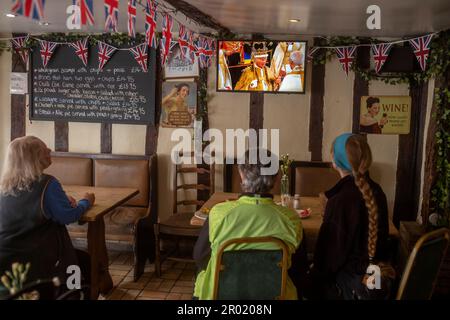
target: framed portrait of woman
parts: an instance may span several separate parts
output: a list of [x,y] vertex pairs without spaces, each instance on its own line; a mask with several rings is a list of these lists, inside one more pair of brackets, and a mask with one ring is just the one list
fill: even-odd
[[164,127],[176,127],[193,128],[195,118],[197,111],[197,82],[179,81],[165,81],[162,85],[162,92],[161,115],[160,124]]

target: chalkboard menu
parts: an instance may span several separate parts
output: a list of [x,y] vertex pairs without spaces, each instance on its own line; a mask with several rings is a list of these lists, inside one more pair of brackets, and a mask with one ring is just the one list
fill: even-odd
[[31,57],[30,88],[31,96],[30,119],[41,120],[62,120],[78,122],[96,122],[142,124],[155,124],[155,78],[156,54],[154,49],[149,49],[149,61],[148,72],[143,72],[140,66],[128,50],[117,50],[101,71],[98,67],[98,47],[91,45],[89,49],[89,59],[87,67],[85,67],[73,48],[66,45],[60,45],[55,51],[46,68],[43,67],[38,47],[34,49]]

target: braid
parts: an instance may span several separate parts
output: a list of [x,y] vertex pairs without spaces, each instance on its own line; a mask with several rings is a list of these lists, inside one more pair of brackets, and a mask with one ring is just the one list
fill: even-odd
[[378,208],[371,188],[364,174],[358,173],[354,173],[354,180],[356,185],[359,189],[362,194],[368,213],[369,226],[368,229],[368,249],[369,259],[372,263],[373,258],[375,257],[378,232]]
[[378,207],[372,190],[368,182],[366,174],[372,163],[372,156],[370,148],[365,137],[358,135],[352,135],[348,140],[346,146],[346,150],[352,169],[355,183],[361,193],[368,211],[368,219],[369,223],[368,228],[368,252],[370,263],[373,259],[375,257],[378,232]]

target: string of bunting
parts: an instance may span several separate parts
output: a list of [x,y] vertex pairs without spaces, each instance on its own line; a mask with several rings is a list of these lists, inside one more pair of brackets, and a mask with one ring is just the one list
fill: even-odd
[[[198,56],[200,68],[207,68],[211,66],[215,50],[215,39],[194,33],[170,15],[170,11],[158,9],[161,4],[152,0],[147,0],[145,5],[139,0],[128,0],[128,20],[127,27],[129,36],[135,39],[136,35],[135,23],[136,24],[137,5],[144,7],[145,17],[145,42],[148,47],[155,48],[160,47],[162,66],[166,64],[174,46],[178,44],[182,54],[182,58],[192,63]],[[73,47],[85,66],[87,65],[87,56],[88,52],[87,39],[73,43],[59,42],[54,42],[37,39],[41,46],[41,55],[44,67],[46,67],[57,45],[67,44]],[[129,50],[143,69],[147,72],[147,67],[142,65],[144,56],[148,59],[147,48],[143,49],[142,43],[132,48],[117,48],[110,45],[101,45],[99,40],[99,66],[101,70],[116,50]],[[44,12],[45,0],[17,0],[13,2],[12,13],[41,20]],[[119,13],[118,0],[104,0],[105,12],[105,30],[109,32],[117,32]],[[93,0],[72,0],[73,4],[79,6],[80,10],[79,21],[80,25],[94,25]],[[19,37],[11,39],[14,50],[19,53],[25,64],[28,59],[28,52],[24,45],[28,37]],[[158,42],[156,31],[157,21],[157,13],[163,13],[162,35]],[[173,38],[174,20],[179,24],[179,38],[175,42]]]
[[400,43],[409,42],[418,61],[422,71],[425,71],[430,50],[430,46],[432,38],[436,33],[430,34],[410,39],[374,44],[361,44],[336,47],[324,46],[315,46],[308,49],[307,56],[307,61],[313,61],[315,54],[321,49],[333,49],[336,54],[344,72],[348,75],[349,70],[350,70],[356,55],[356,48],[362,46],[370,46],[375,66],[376,73],[379,74],[381,69],[387,60],[390,52],[394,44]]

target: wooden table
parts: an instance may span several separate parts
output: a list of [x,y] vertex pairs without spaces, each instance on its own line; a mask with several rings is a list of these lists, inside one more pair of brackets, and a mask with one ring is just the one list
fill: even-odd
[[108,269],[109,265],[105,239],[105,234],[104,215],[126,202],[140,192],[137,189],[129,188],[92,187],[83,186],[65,185],[63,188],[67,194],[78,200],[82,199],[86,192],[95,193],[95,204],[81,217],[80,222],[88,222],[87,243],[91,261],[91,299],[96,299],[99,293],[105,294],[113,288],[113,284],[111,276]]
[[[307,218],[302,219],[302,224],[306,240],[307,250],[308,253],[313,253],[322,221],[323,208],[319,197],[301,197],[300,201],[300,205],[302,209],[310,208],[312,212],[310,216]],[[210,198],[202,207],[200,210],[206,208],[211,209],[215,204],[232,200],[237,200],[239,195],[238,193],[215,192]],[[398,238],[398,232],[390,219],[389,224],[389,236]],[[204,221],[194,216],[191,220],[191,225],[203,225]],[[274,195],[274,202],[281,202],[279,195]]]

